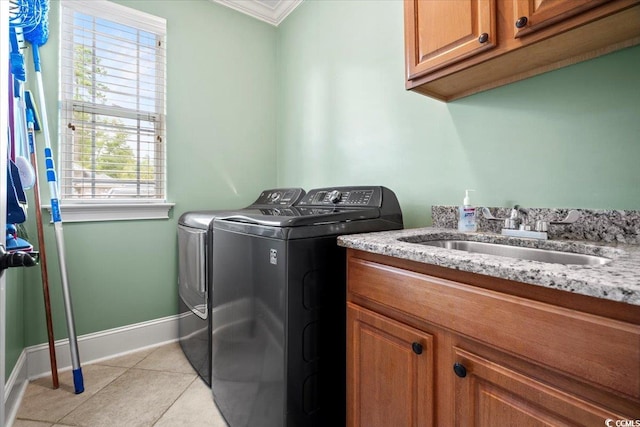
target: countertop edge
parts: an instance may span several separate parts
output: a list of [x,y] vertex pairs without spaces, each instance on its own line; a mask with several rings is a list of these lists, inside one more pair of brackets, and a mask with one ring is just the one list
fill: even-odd
[[610,244],[563,240],[539,242],[532,239],[509,238],[509,243],[518,246],[552,245],[556,250],[570,251],[587,246],[591,250],[613,257],[611,262],[602,266],[586,266],[553,264],[433,247],[413,242],[397,240],[400,238],[417,241],[445,235],[480,241],[505,240],[504,236],[496,235],[492,233],[463,233],[450,229],[427,227],[421,228],[338,236],[337,242],[339,246],[392,257],[473,273],[509,280],[640,306],[640,246],[634,245]]

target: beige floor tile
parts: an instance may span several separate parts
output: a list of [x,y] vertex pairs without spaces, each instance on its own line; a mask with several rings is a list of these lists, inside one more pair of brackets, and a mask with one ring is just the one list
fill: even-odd
[[52,427],[53,425],[52,423],[39,421],[25,420],[17,419],[12,425],[12,427]]
[[154,351],[157,348],[151,348],[147,349],[134,352],[121,356],[112,358],[98,362],[96,364],[108,366],[121,367],[129,368],[134,366],[137,364]]
[[124,368],[120,368],[96,365],[87,365],[82,367],[85,391],[76,395],[74,389],[72,371],[66,371],[59,374],[60,387],[53,390],[50,377],[38,379],[29,383],[17,414],[18,419],[56,422],[69,413],[126,371]]
[[143,427],[152,426],[177,399],[196,378],[196,374],[188,374],[131,368],[92,397],[81,404],[72,412],[61,420],[60,423],[88,427]]
[[195,374],[195,371],[184,355],[180,346],[177,342],[158,347],[135,366],[135,368],[169,372],[173,372],[191,374]]
[[196,378],[186,391],[182,395],[157,422],[153,427],[226,427],[227,425],[222,417],[213,401],[211,390],[200,378]]
[[59,375],[61,386],[58,390],[52,390],[50,377],[32,381],[28,386],[12,427],[68,427],[72,426],[101,427],[134,427],[138,426],[171,427],[189,426],[208,427],[227,427],[213,402],[210,388],[196,375],[177,342],[159,347],[148,349],[92,364],[83,365],[85,391],[77,396],[74,391],[71,371],[63,372]]

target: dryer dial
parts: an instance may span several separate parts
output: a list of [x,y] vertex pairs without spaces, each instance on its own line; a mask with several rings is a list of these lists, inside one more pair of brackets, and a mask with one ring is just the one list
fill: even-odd
[[279,192],[274,192],[269,195],[269,201],[270,203],[274,203],[278,201],[281,197],[281,193]]

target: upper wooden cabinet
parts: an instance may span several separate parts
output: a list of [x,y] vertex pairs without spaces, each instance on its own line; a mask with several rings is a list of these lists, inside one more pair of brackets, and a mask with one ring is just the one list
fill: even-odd
[[411,1],[406,3],[407,20],[413,20],[413,25],[408,25],[406,29],[406,43],[409,72],[409,78],[446,66],[457,61],[495,47],[496,25],[494,0],[434,0],[430,1]]
[[513,19],[515,31],[515,36],[519,37],[570,17],[586,10],[602,4],[611,0],[516,0],[514,4],[514,14]]
[[464,97],[481,91],[500,86],[640,43],[640,0],[405,0],[405,32],[406,88],[436,98],[447,101]]

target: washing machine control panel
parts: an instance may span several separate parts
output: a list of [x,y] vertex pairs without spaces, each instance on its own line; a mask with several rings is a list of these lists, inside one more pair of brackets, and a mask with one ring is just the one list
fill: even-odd
[[381,187],[337,187],[335,188],[326,188],[310,190],[302,199],[297,206],[332,206],[355,207],[379,207],[381,204]]

